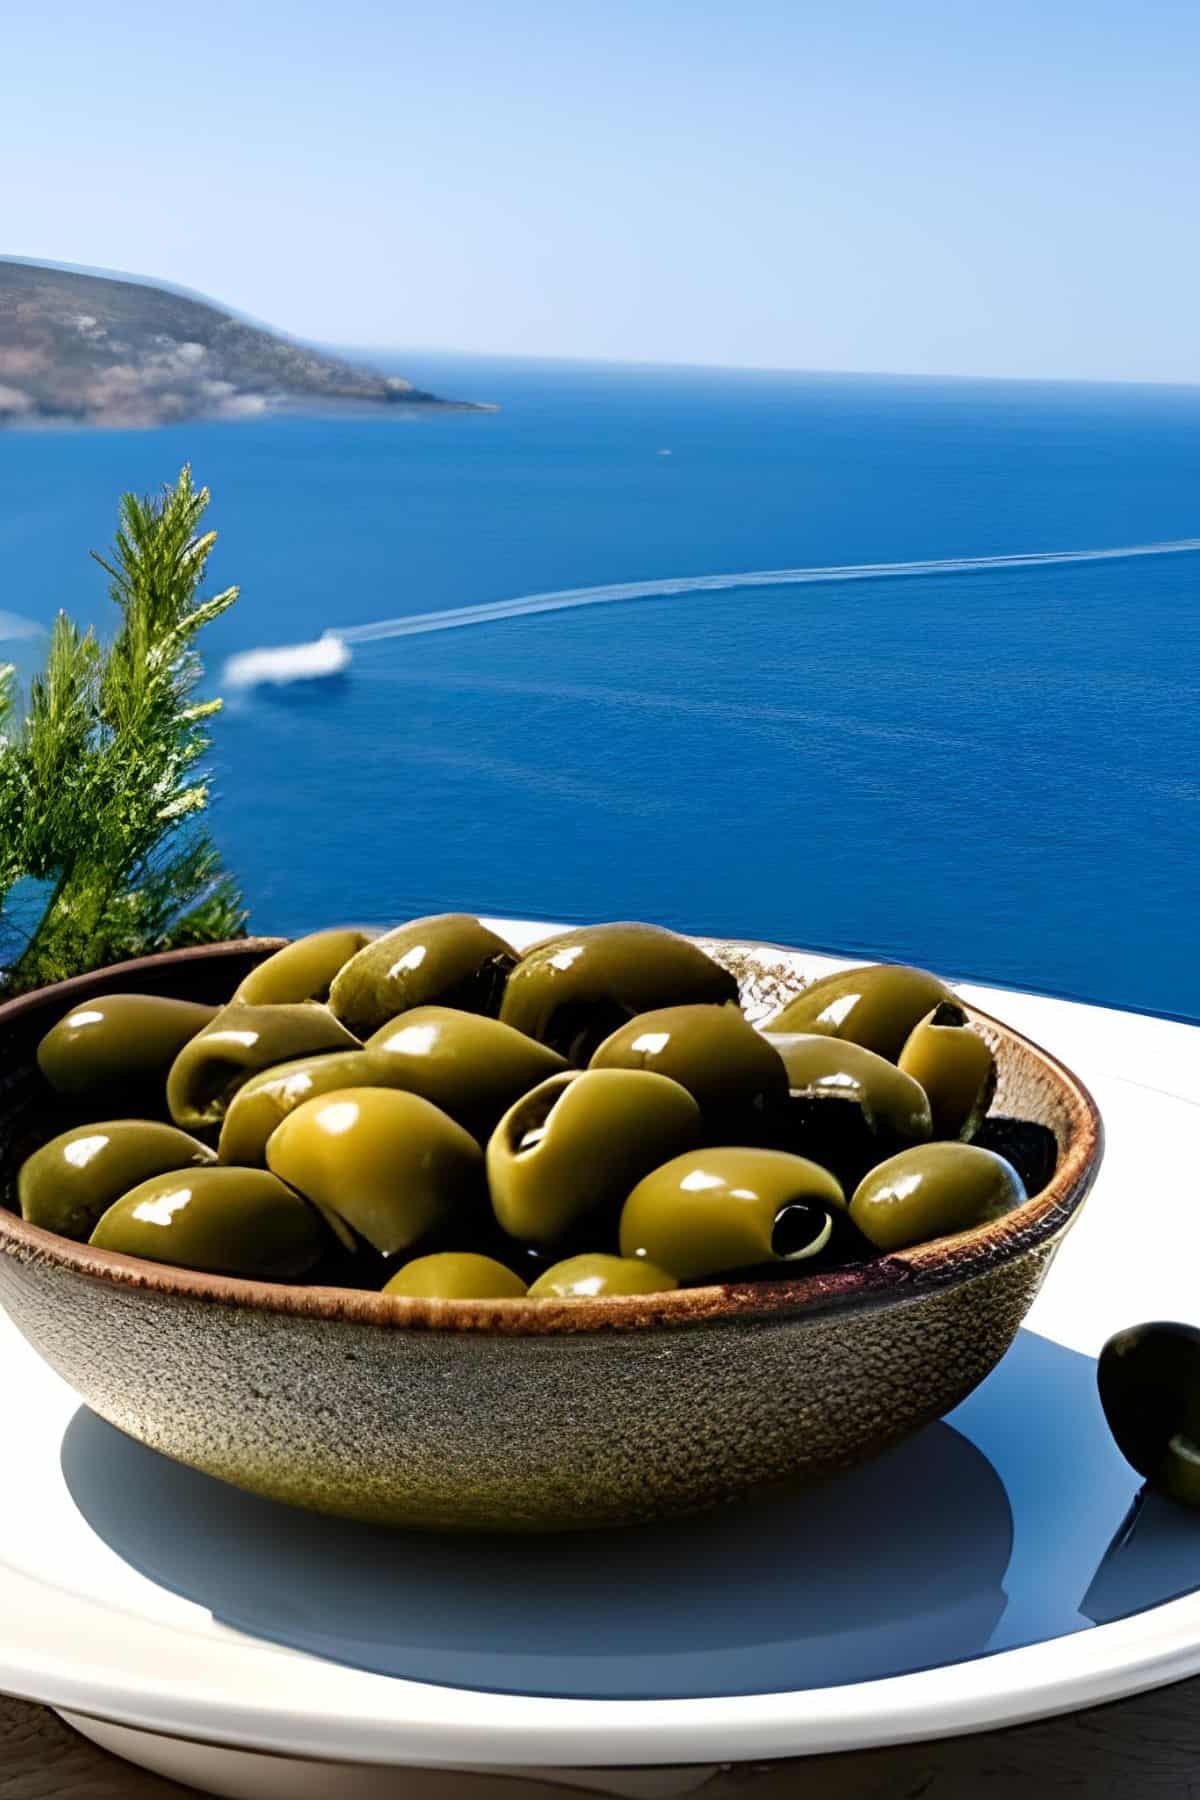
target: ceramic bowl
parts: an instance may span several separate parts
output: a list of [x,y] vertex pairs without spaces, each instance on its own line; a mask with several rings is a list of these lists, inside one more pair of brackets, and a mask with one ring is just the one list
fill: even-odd
[[[982,1012],[970,1014],[997,1054],[999,1081],[992,1113],[1029,1120],[1054,1136],[1054,1172],[1024,1207],[988,1226],[852,1267],[779,1282],[721,1284],[652,1295],[571,1302],[412,1300],[363,1291],[225,1279],[91,1249],[23,1222],[12,1208],[19,1160],[64,1123],[60,1109],[50,1119],[33,1052],[40,1037],[72,1004],[120,988],[217,1002],[283,939],[255,939],[140,959],[0,1005],[0,1299],[28,1340],[95,1412],[143,1444],[241,1487],[299,1506],[364,1520],[431,1529],[533,1531],[621,1524],[705,1508],[770,1479],[817,1479],[865,1460],[953,1408],[986,1376],[1010,1345],[1058,1247],[1089,1191],[1103,1154],[1100,1119],[1087,1089],[1049,1054]],[[748,1016],[761,1021],[805,985],[803,953],[766,945],[698,940],[737,974]]]

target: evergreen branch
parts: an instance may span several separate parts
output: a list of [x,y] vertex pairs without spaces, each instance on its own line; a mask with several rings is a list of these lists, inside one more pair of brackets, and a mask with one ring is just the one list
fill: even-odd
[[117,633],[106,649],[60,614],[53,629],[44,670],[31,683],[28,715],[16,730],[13,676],[0,670],[0,933],[12,930],[2,911],[7,897],[23,876],[47,884],[48,895],[39,920],[0,980],[0,991],[14,991],[178,942],[199,942],[244,931],[245,910],[210,841],[193,823],[209,802],[207,785],[192,773],[211,745],[203,726],[222,702],[192,698],[203,669],[194,645],[198,632],[235,602],[236,587],[204,600],[197,595],[217,534],[198,529],[209,501],[208,489],[196,489],[186,466],[176,485],[155,498],[122,497],[115,544],[108,557],[95,557],[110,577],[109,593],[121,616]]

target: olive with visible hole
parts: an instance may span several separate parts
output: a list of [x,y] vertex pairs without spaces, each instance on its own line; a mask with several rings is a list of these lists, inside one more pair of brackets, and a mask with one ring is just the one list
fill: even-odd
[[951,1002],[942,1002],[917,1024],[901,1051],[898,1067],[919,1082],[928,1096],[932,1117],[932,1135],[939,1139],[972,1139],[990,1106],[997,1083],[996,1059],[985,1040],[969,1026],[964,1010]]
[[324,1005],[313,1004],[251,1005],[239,1002],[230,1004],[184,1046],[172,1065],[167,1080],[167,1101],[172,1118],[180,1125],[193,1129],[220,1123],[236,1093],[256,1072],[290,1061],[327,1052],[361,1049],[358,1042]]
[[846,1203],[842,1187],[831,1173],[809,1160],[773,1148],[719,1147],[680,1155],[647,1175],[631,1192],[620,1217],[620,1247],[623,1257],[644,1258],[689,1282],[773,1263],[801,1264],[820,1254],[831,1241],[835,1216],[845,1213]]
[[641,1070],[597,1069],[554,1075],[517,1101],[496,1127],[487,1147],[487,1172],[493,1210],[500,1227],[514,1238],[540,1244],[554,1243],[579,1221],[607,1217],[649,1170],[701,1140],[701,1114],[695,1100],[682,1086],[662,1075]]

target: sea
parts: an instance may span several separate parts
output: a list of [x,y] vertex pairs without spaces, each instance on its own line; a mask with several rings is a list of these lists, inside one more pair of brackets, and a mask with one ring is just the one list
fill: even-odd
[[[29,664],[39,643],[19,621],[45,625],[59,606],[110,629],[104,578],[87,553],[110,542],[121,490],[152,491],[187,461],[212,494],[213,584],[239,583],[238,605],[206,634],[206,689],[228,695],[213,735],[211,827],[263,933],[456,909],[566,921],[628,918],[928,965],[954,975],[1200,1021],[1200,552],[1156,549],[1200,537],[1200,389],[737,371],[524,361],[412,351],[375,359],[442,395],[491,403],[499,410],[291,416],[140,431],[40,431],[0,436],[0,655]],[[352,658],[338,677],[229,689],[228,658],[346,631]],[[499,604],[584,589],[592,603],[539,610]],[[449,613],[398,635],[355,628]],[[1059,553],[1113,549],[1155,553],[1060,561]]]

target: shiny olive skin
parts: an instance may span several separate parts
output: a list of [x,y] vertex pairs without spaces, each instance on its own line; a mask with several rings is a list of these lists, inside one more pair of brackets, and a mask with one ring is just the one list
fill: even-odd
[[909,1148],[877,1165],[861,1180],[850,1202],[850,1219],[878,1250],[890,1252],[963,1231],[1001,1217],[1026,1201],[1026,1192],[1019,1176],[1008,1162],[989,1150],[955,1141],[940,1141]]
[[216,1018],[219,1008],[156,995],[116,993],[80,1001],[42,1038],[37,1051],[37,1062],[44,1077],[59,1094],[74,1096],[108,1088],[156,1083],[164,1078],[183,1047]]
[[167,1078],[167,1101],[172,1118],[183,1127],[193,1129],[220,1123],[237,1090],[255,1073],[287,1061],[328,1052],[360,1049],[359,1043],[324,1006],[309,1003],[253,1006],[238,1002],[225,1007],[177,1056]]
[[1098,1393],[1108,1426],[1122,1455],[1154,1489],[1182,1505],[1200,1507],[1200,1330],[1186,1324],[1161,1321],[1137,1325],[1111,1336],[1102,1349],[1097,1368]]
[[332,982],[342,967],[377,934],[355,928],[333,928],[307,935],[291,942],[267,958],[248,974],[235,991],[233,1001],[256,1005],[296,1003],[327,1000]]
[[846,1211],[843,1190],[833,1175],[809,1160],[773,1149],[720,1147],[680,1156],[649,1173],[628,1196],[620,1219],[620,1247],[623,1257],[645,1258],[684,1281],[694,1281],[772,1263],[802,1263],[823,1250],[832,1236],[833,1215]]
[[528,1289],[530,1299],[586,1299],[610,1296],[652,1294],[674,1290],[678,1284],[674,1276],[644,1259],[634,1259],[599,1253],[584,1253],[556,1263],[537,1278]]
[[430,1231],[456,1218],[477,1195],[482,1182],[483,1156],[477,1141],[447,1115],[417,1095],[380,1086],[340,1090],[305,1101],[285,1118],[267,1142],[267,1163],[274,1173],[312,1201],[340,1217],[379,1253],[390,1256],[415,1244]]
[[765,1036],[783,1061],[790,1092],[837,1101],[851,1101],[860,1108],[874,1136],[906,1144],[927,1141],[933,1132],[930,1104],[923,1088],[911,1075],[901,1072],[894,1063],[859,1044],[815,1033],[781,1033],[772,1028]]
[[211,1166],[157,1175],[143,1182],[107,1209],[89,1239],[97,1248],[211,1273],[263,1279],[291,1279],[307,1273],[318,1261],[328,1240],[317,1213],[268,1171]]
[[939,1139],[971,1139],[986,1114],[995,1092],[997,1075],[994,1055],[984,1039],[966,1023],[966,1013],[954,1004],[945,1001],[917,1024],[900,1053],[898,1068],[918,1081],[928,1096],[932,1118],[932,1135]]
[[737,980],[693,943],[661,927],[632,923],[613,923],[572,930],[529,949],[509,976],[500,1013],[502,1021],[554,1048],[574,1064],[584,1066],[602,1042],[631,1019],[650,1010],[684,1004],[719,1004],[738,1001]]
[[441,914],[410,921],[371,941],[348,961],[333,979],[329,1001],[335,1015],[364,1038],[401,1013],[430,1003],[492,1016],[497,1013],[506,976],[517,960],[513,948],[470,914]]
[[701,1140],[702,1124],[699,1107],[687,1090],[665,1076],[641,1070],[600,1069],[554,1075],[517,1101],[500,1122],[487,1145],[487,1177],[496,1221],[513,1238],[544,1245],[553,1244],[578,1222],[619,1207],[635,1184],[651,1169]]
[[493,1258],[471,1252],[441,1252],[420,1257],[408,1263],[387,1282],[382,1291],[386,1294],[408,1297],[450,1300],[478,1300],[498,1298],[520,1298],[526,1294],[526,1283],[510,1269]]
[[26,1159],[19,1172],[17,1188],[21,1214],[28,1222],[79,1241],[86,1240],[110,1205],[151,1176],[212,1164],[215,1153],[195,1139],[167,1124],[136,1119],[119,1119],[78,1126],[57,1136]]
[[389,1085],[415,1092],[434,1103],[485,1143],[504,1113],[521,1095],[569,1065],[554,1051],[493,1018],[443,1006],[417,1007],[390,1021],[367,1040],[366,1049]]
[[857,1043],[894,1062],[916,1024],[941,1002],[954,999],[950,990],[936,977],[926,971],[902,965],[877,964],[832,974],[814,982],[767,1023],[768,1033],[818,1033]]
[[709,1133],[735,1121],[753,1123],[787,1098],[788,1075],[777,1049],[748,1023],[737,1006],[696,1004],[664,1008],[641,1014],[606,1038],[590,1059],[590,1068],[641,1068],[667,1076],[689,1090],[699,1106]]
[[389,1084],[382,1079],[383,1073],[363,1048],[295,1059],[266,1068],[251,1076],[234,1094],[221,1126],[217,1155],[222,1163],[246,1166],[265,1166],[267,1139],[287,1115],[306,1100],[343,1088]]

